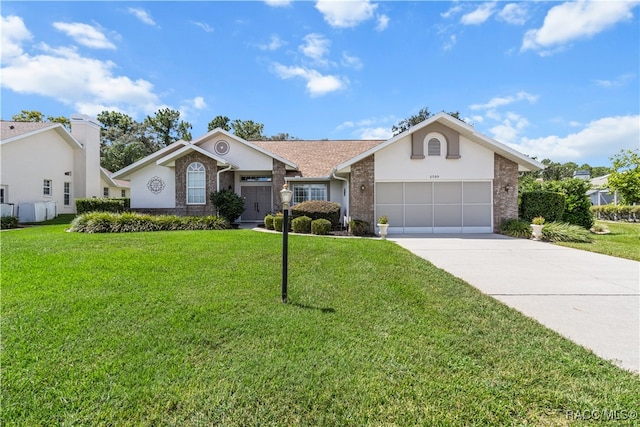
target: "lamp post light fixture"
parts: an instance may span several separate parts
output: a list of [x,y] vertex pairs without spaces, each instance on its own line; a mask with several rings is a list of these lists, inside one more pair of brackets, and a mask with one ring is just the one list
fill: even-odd
[[283,249],[282,272],[282,302],[287,304],[288,267],[288,219],[289,207],[292,197],[293,192],[287,188],[289,186],[285,183],[280,193],[284,217],[283,218]]

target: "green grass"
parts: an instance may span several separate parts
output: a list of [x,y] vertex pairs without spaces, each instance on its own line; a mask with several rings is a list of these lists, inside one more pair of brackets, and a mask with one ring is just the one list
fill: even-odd
[[611,234],[606,234],[600,235],[592,234],[594,241],[593,243],[556,243],[560,245],[594,252],[633,260],[640,261],[640,223],[630,223],[616,222],[598,221],[598,223],[606,225]]
[[621,370],[388,241],[290,236],[289,304],[280,303],[281,235],[244,230],[105,234],[64,233],[65,226],[57,225],[6,231],[1,234],[2,254],[2,380],[1,425],[24,426],[73,425],[306,425],[310,426],[415,425],[563,425],[579,422],[567,416],[567,411],[636,410],[640,405],[640,380],[638,375]]

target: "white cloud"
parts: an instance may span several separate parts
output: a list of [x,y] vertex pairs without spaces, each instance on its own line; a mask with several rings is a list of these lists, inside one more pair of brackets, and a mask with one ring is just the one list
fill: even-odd
[[629,73],[622,75],[613,80],[595,80],[595,83],[599,86],[606,88],[618,87],[622,87],[626,85],[630,81],[632,80],[637,76],[633,73]]
[[318,0],[316,3],[316,9],[322,13],[326,22],[332,27],[343,28],[347,28],[354,27],[361,23],[370,19],[374,16],[374,12],[378,5],[376,4],[371,4],[369,0],[333,1],[335,0]]
[[462,11],[462,7],[461,5],[457,5],[450,8],[450,9],[443,13],[441,13],[441,17],[445,18],[446,19],[451,17],[456,14],[457,14]]
[[88,47],[100,49],[116,49],[116,46],[108,40],[104,34],[96,28],[84,23],[76,23],[54,22],[53,25],[56,29],[63,32],[80,44]]
[[365,140],[369,139],[376,140],[385,140],[389,139],[393,136],[393,132],[388,128],[378,127],[373,128],[365,128],[360,131],[360,139],[365,139]]
[[348,86],[348,80],[334,75],[323,75],[315,70],[302,67],[292,66],[285,66],[278,63],[273,63],[273,72],[282,79],[286,79],[299,77],[306,81],[307,92],[313,97],[325,95],[325,94],[341,90]]
[[454,34],[452,35],[450,35],[448,39],[444,42],[443,46],[443,50],[448,51],[452,49],[456,44],[457,40],[457,36]]
[[489,18],[494,12],[497,3],[491,2],[493,3],[486,3],[482,4],[476,8],[473,12],[468,13],[462,16],[460,22],[464,25],[478,25],[486,22]]
[[284,7],[289,6],[292,2],[292,0],[265,0],[265,2],[268,6],[277,7]]
[[143,9],[139,8],[135,8],[129,7],[128,12],[135,16],[137,18],[142,22],[145,24],[152,26],[156,26],[155,22],[149,13]]
[[321,34],[311,33],[304,37],[305,44],[299,46],[299,50],[306,56],[321,64],[326,65],[327,61],[325,57],[329,52],[330,41]]
[[343,52],[342,58],[341,62],[343,66],[351,68],[358,70],[361,70],[363,67],[362,61],[357,57],[353,56],[349,56],[346,52]]
[[77,112],[95,115],[97,109],[108,107],[119,111],[124,110],[146,114],[156,111],[160,102],[158,97],[153,91],[153,84],[143,79],[133,80],[128,77],[114,75],[113,70],[118,67],[112,62],[83,57],[73,48],[53,48],[41,43],[42,54],[34,55],[23,54],[11,58],[2,69],[2,86],[19,93],[35,94],[55,99],[74,108]]
[[201,110],[207,107],[207,105],[203,97],[199,96],[200,97],[194,97],[191,103],[194,109]]
[[526,3],[509,3],[503,7],[501,11],[497,15],[499,19],[513,25],[522,25],[526,22],[528,15],[528,7]]
[[622,149],[631,149],[636,148],[640,139],[640,116],[625,116],[607,117],[590,122],[580,131],[563,137],[555,135],[539,138],[523,138],[517,143],[508,143],[512,148],[540,159],[549,158],[557,162],[580,161],[591,156],[603,156],[611,157]]
[[271,37],[269,43],[265,44],[258,45],[258,46],[261,50],[270,51],[274,51],[286,44],[283,40],[280,39],[278,35],[271,35]]
[[206,32],[210,33],[213,32],[214,32],[214,28],[212,27],[208,24],[207,23],[199,22],[194,21],[193,24],[199,27]]
[[519,135],[529,124],[528,120],[515,113],[510,112],[506,114],[506,118],[498,125],[490,129],[490,131],[495,139],[504,143],[515,143]]
[[394,116],[387,116],[382,118],[378,117],[362,119],[356,122],[352,121],[345,121],[336,128],[337,131],[343,131],[349,129],[353,130],[349,133],[359,139],[388,139],[392,137],[391,124],[397,122],[397,118]]
[[495,97],[491,99],[488,103],[482,104],[474,104],[469,107],[473,110],[492,110],[498,107],[506,106],[515,102],[522,101],[527,101],[533,103],[537,101],[538,97],[537,95],[534,95],[524,91],[521,91],[513,95],[502,97]]
[[17,57],[23,54],[22,43],[31,40],[33,36],[25,26],[22,18],[15,16],[9,16],[7,17],[1,17],[0,26],[1,53],[2,63],[4,63],[12,58]]
[[638,0],[631,1],[581,1],[564,3],[549,9],[541,28],[528,30],[524,37],[520,51],[533,50],[540,51],[541,56],[552,53],[552,49],[558,49],[575,40],[591,37],[622,21],[633,19],[631,10],[639,4]]
[[377,16],[377,20],[376,31],[383,31],[388,27],[389,21],[390,20],[388,16],[383,14],[384,15],[381,15]]

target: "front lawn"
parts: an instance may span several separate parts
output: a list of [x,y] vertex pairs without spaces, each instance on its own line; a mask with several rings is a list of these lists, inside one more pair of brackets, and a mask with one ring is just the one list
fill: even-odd
[[594,241],[593,243],[569,243],[563,242],[557,244],[578,249],[586,250],[612,256],[640,261],[640,223],[633,223],[598,221],[599,224],[603,224],[610,230],[610,234],[601,234],[603,235],[592,234]]
[[290,236],[289,304],[280,303],[282,235],[245,230],[102,234],[64,233],[65,226],[55,225],[2,232],[2,355],[1,425],[52,425],[294,425],[325,426],[400,425],[565,425],[580,422],[580,414],[615,410],[619,424],[634,425],[629,414],[640,406],[640,378],[620,369],[388,241]]

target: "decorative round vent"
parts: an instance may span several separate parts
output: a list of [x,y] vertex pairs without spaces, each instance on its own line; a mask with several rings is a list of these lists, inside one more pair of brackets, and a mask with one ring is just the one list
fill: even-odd
[[160,177],[154,176],[148,181],[147,186],[150,192],[157,195],[163,191],[165,187],[165,183]]
[[225,155],[229,152],[230,148],[230,147],[228,142],[224,140],[220,140],[215,143],[214,149],[217,154],[221,155]]

